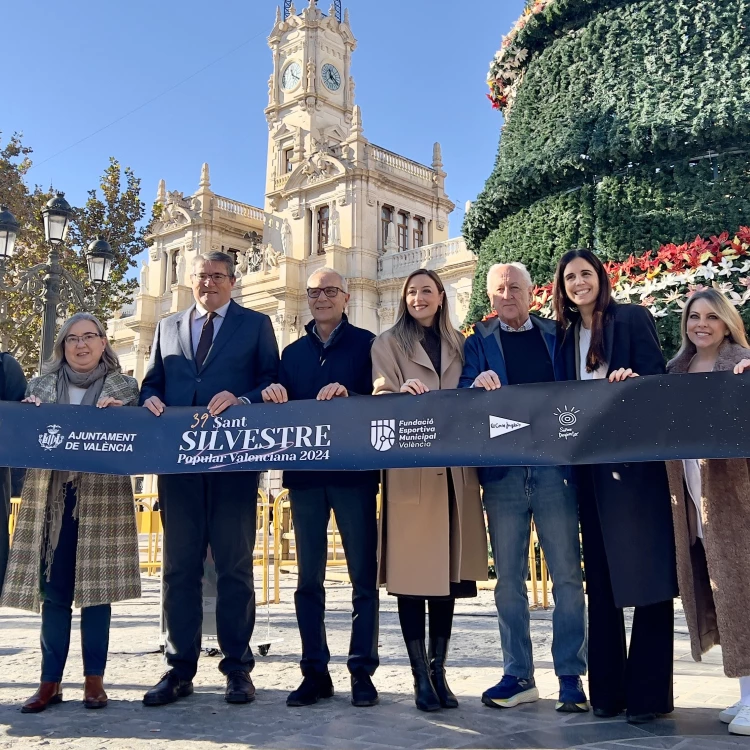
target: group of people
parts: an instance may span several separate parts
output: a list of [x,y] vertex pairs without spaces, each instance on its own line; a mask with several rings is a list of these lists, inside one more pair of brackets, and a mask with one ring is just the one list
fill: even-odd
[[[348,662],[354,706],[377,704],[379,585],[397,598],[399,620],[412,672],[416,707],[424,712],[459,706],[445,676],[456,598],[477,596],[477,582],[488,578],[487,529],[497,578],[495,593],[503,660],[503,678],[481,696],[487,706],[506,709],[540,699],[535,683],[527,588],[529,536],[533,517],[553,582],[553,660],[560,687],[556,710],[613,717],[623,713],[636,725],[672,712],[674,598],[681,593],[695,660],[720,641],[726,675],[740,679],[740,701],[720,714],[734,734],[750,734],[750,638],[744,617],[750,606],[750,462],[735,459],[611,464],[572,467],[412,468],[378,472],[284,471],[283,484],[289,490],[298,565],[295,605],[302,645],[302,683],[286,698],[289,706],[307,706],[334,695],[324,621],[328,524],[333,509],[343,542],[352,589],[353,617]],[[31,404],[68,403],[108,408],[142,404],[157,417],[172,406],[203,406],[214,416],[235,405],[401,393],[415,398],[437,389],[501,387],[564,380],[619,380],[646,375],[732,371],[738,375],[750,367],[750,347],[737,309],[713,288],[695,292],[684,307],[680,352],[665,366],[654,320],[645,307],[615,303],[602,261],[589,250],[571,250],[560,259],[555,278],[554,321],[529,314],[533,286],[527,269],[516,262],[489,268],[486,291],[497,316],[478,323],[467,339],[451,325],[444,286],[435,271],[420,269],[405,279],[395,326],[378,336],[349,323],[347,280],[335,270],[321,267],[308,279],[307,296],[312,318],[301,337],[279,354],[270,318],[233,302],[234,268],[231,256],[214,251],[196,257],[191,278],[196,303],[157,326],[150,362],[139,393],[135,380],[122,374],[100,322],[86,313],[76,314],[62,326],[48,370],[30,383],[22,400]],[[86,707],[103,707],[111,603],[140,595],[137,541],[130,482],[127,478],[31,469],[27,476],[0,604],[42,611],[42,664],[40,689],[21,708],[34,713],[62,700],[61,680],[68,650],[73,602],[81,608]],[[149,707],[170,703],[192,694],[201,646],[203,564],[210,544],[217,572],[217,634],[228,703],[253,701],[251,637],[255,618],[252,559],[256,525],[257,471],[160,475],[158,485],[165,541],[163,573],[167,671],[142,700]],[[623,611],[635,607],[629,648]],[[24,388],[15,386],[4,398],[20,399]],[[587,672],[591,705],[580,680]]]

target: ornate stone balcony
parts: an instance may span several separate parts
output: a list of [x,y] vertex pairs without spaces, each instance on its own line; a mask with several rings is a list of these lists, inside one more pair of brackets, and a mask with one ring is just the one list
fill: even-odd
[[412,271],[422,268],[438,271],[447,266],[470,264],[474,264],[475,256],[469,251],[463,238],[459,237],[442,242],[436,243],[405,251],[387,253],[378,259],[378,279],[403,278],[409,275]]
[[264,212],[260,209],[251,205],[242,203],[220,196],[216,196],[216,201],[215,205],[218,210],[239,217],[264,222]]
[[415,179],[425,183],[432,184],[436,173],[430,168],[419,163],[405,158],[374,145],[369,145],[367,150],[370,166],[375,169],[402,176],[408,179]]

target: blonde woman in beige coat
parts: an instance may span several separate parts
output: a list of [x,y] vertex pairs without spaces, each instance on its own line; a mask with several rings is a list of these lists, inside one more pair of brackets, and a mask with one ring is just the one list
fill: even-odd
[[[727,676],[739,679],[741,700],[720,713],[719,720],[729,724],[730,734],[750,735],[750,629],[747,622],[750,605],[750,459],[671,461],[667,463],[672,500],[679,586],[690,637],[693,658],[697,661],[714,645],[721,644],[724,669]],[[750,348],[741,317],[733,305],[716,289],[704,289],[693,294],[682,311],[682,347],[666,368],[670,374],[718,372],[750,373]]]
[[[400,622],[412,669],[417,709],[426,711],[458,707],[458,702],[446,682],[445,665],[451,632],[455,598],[477,596],[476,580],[487,580],[487,541],[476,470],[471,467],[387,470],[384,479],[384,497],[380,521],[379,576],[389,593],[397,596]],[[403,288],[397,321],[394,326],[376,339],[372,348],[374,395],[399,393],[419,397],[433,390],[456,388],[462,371],[464,338],[451,326],[442,282],[434,271],[420,270],[408,276]],[[429,611],[429,657],[425,642],[425,600]]]

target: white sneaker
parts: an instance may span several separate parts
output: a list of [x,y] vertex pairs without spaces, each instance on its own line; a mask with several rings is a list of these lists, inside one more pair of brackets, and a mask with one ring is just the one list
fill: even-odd
[[739,735],[750,736],[750,706],[746,705],[741,705],[736,715],[729,725],[728,730],[730,734]]
[[741,704],[738,700],[738,702],[724,710],[719,714],[719,718],[722,723],[728,724],[732,721],[739,711]]

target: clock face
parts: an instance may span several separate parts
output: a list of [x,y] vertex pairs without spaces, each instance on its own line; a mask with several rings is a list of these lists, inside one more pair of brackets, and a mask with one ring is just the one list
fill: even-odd
[[284,71],[282,75],[282,88],[287,91],[295,88],[300,82],[302,78],[302,70],[300,64],[296,61],[289,64]]
[[321,73],[324,85],[331,91],[337,91],[341,85],[341,76],[338,70],[330,62],[323,65]]

